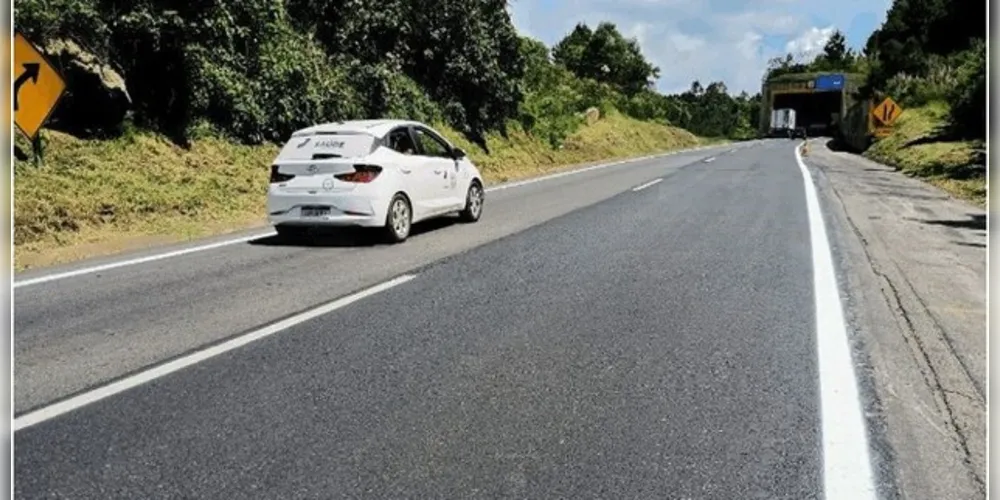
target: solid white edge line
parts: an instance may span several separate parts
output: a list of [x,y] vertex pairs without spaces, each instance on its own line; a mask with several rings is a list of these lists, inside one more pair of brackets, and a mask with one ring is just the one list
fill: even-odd
[[[32,285],[133,265],[155,261],[218,248],[274,235],[274,231],[266,233],[217,242],[163,253],[159,253],[139,258],[129,259],[91,267],[85,267],[69,271],[13,282],[13,288]],[[640,157],[621,160],[563,172],[488,187],[483,191],[490,192],[519,187],[563,177],[600,169],[675,155],[699,151],[716,147],[720,145],[709,145],[699,147]]]
[[406,274],[293,316],[256,330],[204,349],[196,351],[161,365],[155,366],[106,385],[95,388],[63,401],[30,412],[14,419],[13,426],[14,432],[38,424],[138,386],[259,340],[273,335],[298,324],[344,307],[355,302],[405,283],[415,278],[416,274]]
[[826,500],[855,500],[876,499],[876,494],[870,462],[867,433],[841,301],[828,238],[816,187],[797,146],[794,151],[795,158],[804,180],[813,264],[817,352],[820,395],[820,410],[823,454],[824,491]]
[[114,262],[106,264],[78,269],[14,282],[13,287],[15,288],[37,284],[121,267],[174,257],[217,248],[258,239],[277,234],[273,231],[227,240],[214,243],[196,246],[163,253],[155,254],[143,257]]
[[633,192],[637,192],[652,186],[655,185],[663,180],[662,178],[658,178],[653,180],[635,187],[632,190]]

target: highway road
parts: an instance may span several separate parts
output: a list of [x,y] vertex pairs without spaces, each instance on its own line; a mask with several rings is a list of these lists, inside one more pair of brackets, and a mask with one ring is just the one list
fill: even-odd
[[875,427],[865,415],[866,384],[852,359],[828,237],[816,193],[794,151],[797,141],[775,140],[723,145],[491,189],[479,224],[428,223],[402,246],[373,245],[363,236],[326,237],[309,246],[290,246],[249,233],[218,239],[205,249],[189,245],[24,274],[15,278],[15,498],[791,498],[891,498],[896,490]]

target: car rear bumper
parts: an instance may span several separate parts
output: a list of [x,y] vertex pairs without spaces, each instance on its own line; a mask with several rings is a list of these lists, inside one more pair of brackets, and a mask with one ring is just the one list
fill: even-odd
[[[274,225],[320,226],[347,226],[378,227],[384,225],[386,208],[381,208],[371,197],[352,194],[327,194],[321,195],[278,193],[271,192],[268,197],[267,209],[269,224]],[[309,207],[323,208],[329,211],[321,215],[304,215],[302,209]]]

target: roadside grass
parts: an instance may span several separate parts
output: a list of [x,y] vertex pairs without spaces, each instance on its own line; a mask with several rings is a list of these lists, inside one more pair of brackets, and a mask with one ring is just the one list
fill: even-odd
[[868,158],[896,168],[907,175],[923,179],[955,196],[969,201],[981,207],[985,207],[986,197],[986,178],[981,156],[984,146],[981,141],[965,141],[948,138],[945,130],[949,108],[946,103],[933,102],[923,106],[905,110],[899,119],[892,134],[874,143],[864,154]]
[[[269,164],[280,149],[277,145],[245,146],[214,138],[197,139],[187,150],[152,132],[134,131],[114,140],[84,140],[54,131],[43,131],[44,161],[36,167],[32,161],[15,160],[14,201],[14,262],[16,270],[45,266],[160,244],[166,244],[265,225],[265,207]],[[483,172],[488,184],[530,177],[578,165],[681,149],[707,143],[686,131],[612,113],[569,137],[558,151],[514,126],[506,139],[497,134],[487,137],[488,154],[446,126],[438,129],[466,151]],[[30,151],[30,145],[20,136],[15,142],[22,151]]]

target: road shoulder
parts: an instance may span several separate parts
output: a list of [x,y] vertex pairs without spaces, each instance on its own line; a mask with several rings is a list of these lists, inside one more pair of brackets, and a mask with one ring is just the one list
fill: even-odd
[[867,370],[869,420],[875,427],[877,454],[886,462],[876,465],[895,477],[901,498],[969,499],[985,497],[985,298],[986,292],[985,213],[980,209],[951,197],[939,189],[897,173],[892,169],[853,154],[833,152],[820,145],[813,145],[805,160],[819,186],[839,270],[848,319],[858,353]]

